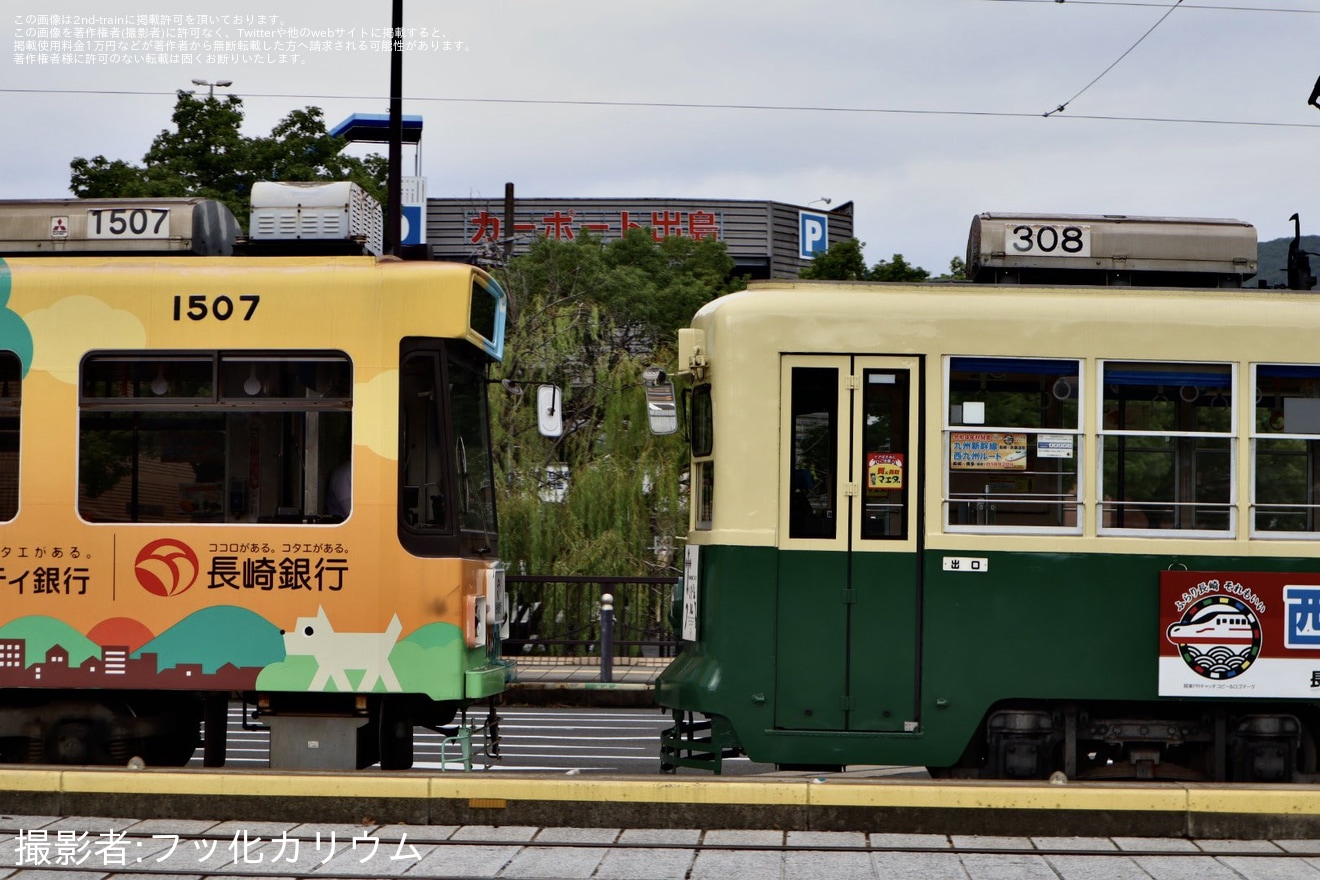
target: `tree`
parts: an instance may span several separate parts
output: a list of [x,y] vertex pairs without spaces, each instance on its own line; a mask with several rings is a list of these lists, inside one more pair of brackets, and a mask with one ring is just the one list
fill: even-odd
[[[547,575],[677,575],[681,551],[674,541],[687,530],[687,513],[682,490],[689,455],[683,435],[656,436],[649,433],[642,370],[648,365],[672,362],[675,334],[701,305],[720,294],[744,286],[744,279],[729,277],[734,265],[721,241],[669,237],[655,242],[649,230],[635,230],[611,244],[585,234],[570,242],[541,239],[497,274],[510,297],[509,326],[500,374],[530,390],[540,381],[561,387],[565,436],[551,440],[538,435],[533,394],[494,394],[491,407],[492,439],[495,448],[501,557],[516,571]],[[561,634],[590,632],[598,605],[592,596],[542,590],[535,594],[542,620]],[[668,587],[656,587],[631,604],[616,596],[617,631],[636,637],[663,625],[671,599]],[[559,501],[552,492],[552,470],[567,469],[567,491]],[[530,604],[511,594],[514,609]]]
[[939,276],[938,280],[947,281],[965,281],[969,280],[965,261],[959,257],[954,257],[950,259],[949,270],[946,274]]
[[813,280],[829,280],[858,281],[867,280],[867,269],[862,250],[865,245],[853,237],[833,244],[824,252],[818,252],[814,255],[811,263],[800,272],[799,278]]
[[921,282],[929,279],[930,273],[922,268],[910,265],[901,254],[894,254],[890,261],[881,260],[868,269],[862,252],[865,245],[853,237],[833,244],[826,251],[815,254],[811,263],[801,271],[799,278],[815,280]]
[[922,282],[929,279],[930,273],[922,268],[910,265],[900,253],[895,253],[889,261],[881,260],[876,263],[867,274],[867,280],[876,281],[899,282]]
[[346,142],[327,133],[321,109],[313,107],[292,111],[276,125],[268,137],[246,138],[239,131],[243,120],[242,99],[234,95],[201,98],[181,89],[172,115],[173,129],[159,131],[139,166],[99,155],[89,159],[78,157],[71,161],[70,189],[78,198],[151,197],[201,197],[222,201],[246,227],[252,184],[262,180],[353,180],[382,201],[387,160],[376,154],[360,159],[340,153]]

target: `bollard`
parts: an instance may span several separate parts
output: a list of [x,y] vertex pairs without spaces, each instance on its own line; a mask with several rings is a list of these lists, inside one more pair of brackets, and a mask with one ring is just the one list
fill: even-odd
[[600,662],[601,669],[600,676],[601,682],[606,683],[612,682],[613,636],[614,613],[613,598],[612,593],[602,593],[601,598],[601,608],[600,621],[601,629]]

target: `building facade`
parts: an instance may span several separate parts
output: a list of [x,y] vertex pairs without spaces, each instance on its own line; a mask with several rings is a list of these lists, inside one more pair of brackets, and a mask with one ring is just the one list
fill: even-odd
[[648,228],[656,240],[673,236],[724,241],[736,265],[735,272],[757,278],[795,278],[814,253],[853,236],[853,204],[849,202],[831,210],[766,201],[702,199],[667,199],[515,198],[510,208],[503,199],[427,199],[427,241],[434,259],[491,264],[524,253],[539,236],[569,242],[587,233],[607,241],[620,239],[627,229]]

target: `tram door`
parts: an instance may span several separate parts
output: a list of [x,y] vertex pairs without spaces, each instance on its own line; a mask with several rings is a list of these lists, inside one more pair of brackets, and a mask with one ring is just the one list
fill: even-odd
[[781,374],[780,501],[775,726],[780,729],[884,731],[913,731],[917,728],[920,566],[918,509],[922,483],[920,403],[923,385],[921,358],[795,355],[782,358]]

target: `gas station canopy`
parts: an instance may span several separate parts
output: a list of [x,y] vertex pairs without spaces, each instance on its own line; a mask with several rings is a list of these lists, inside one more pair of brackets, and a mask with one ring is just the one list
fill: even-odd
[[[330,130],[329,134],[342,137],[351,142],[380,143],[389,143],[389,114],[353,114]],[[402,142],[412,144],[420,143],[424,119],[420,116],[402,116]]]

